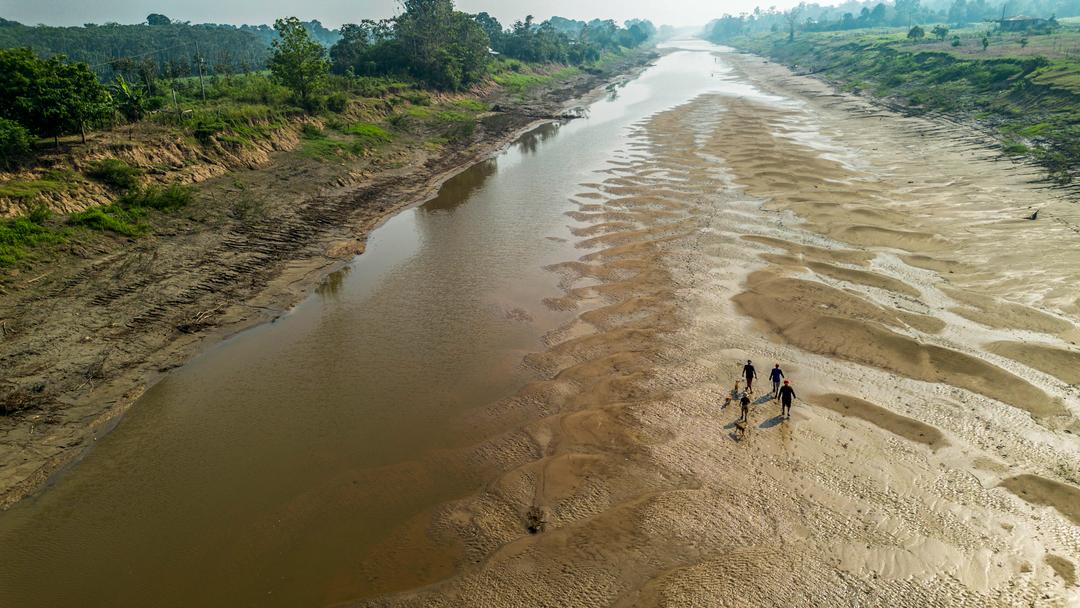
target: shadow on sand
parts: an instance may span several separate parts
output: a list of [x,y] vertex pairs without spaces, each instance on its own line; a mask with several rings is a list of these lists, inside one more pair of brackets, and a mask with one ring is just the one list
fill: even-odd
[[778,415],[774,417],[761,423],[758,428],[762,429],[766,429],[774,427],[780,424],[785,421],[785,417],[781,415]]

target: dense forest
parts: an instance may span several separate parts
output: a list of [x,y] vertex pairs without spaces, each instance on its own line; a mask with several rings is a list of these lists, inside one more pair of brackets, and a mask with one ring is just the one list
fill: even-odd
[[1080,0],[1011,0],[1005,3],[993,0],[896,0],[890,3],[879,0],[850,1],[834,6],[803,3],[788,11],[778,11],[774,8],[735,15],[725,15],[706,26],[707,37],[714,41],[722,41],[740,35],[766,32],[819,31],[838,31],[874,27],[910,27],[915,25],[940,23],[957,26],[1021,15],[1046,19],[1080,15]]
[[[624,28],[609,20],[577,21],[556,17],[538,24],[531,15],[507,29],[498,20],[486,13],[470,15],[452,10],[452,4],[435,2],[442,7],[434,9],[429,17],[421,11],[409,10],[395,19],[347,24],[341,28],[342,39],[330,49],[334,72],[340,74],[382,75],[406,72],[444,88],[459,88],[476,80],[491,55],[500,55],[528,62],[544,62],[580,65],[598,61],[605,52],[640,46],[657,35],[657,28],[648,21],[629,21]],[[406,5],[422,3],[413,1]]]
[[[147,74],[169,78],[196,75],[200,56],[205,72],[223,74],[241,73],[264,68],[268,59],[270,45],[277,35],[273,28],[266,25],[252,26],[248,25],[196,24],[174,21],[163,15],[152,13],[144,24],[126,25],[112,23],[74,27],[29,26],[0,18],[0,48],[30,48],[43,57],[62,55],[70,61],[87,63],[104,80],[111,80],[120,74],[129,80],[144,79]],[[312,38],[329,47],[341,37],[337,32],[326,28],[317,21],[310,21],[303,24]]]

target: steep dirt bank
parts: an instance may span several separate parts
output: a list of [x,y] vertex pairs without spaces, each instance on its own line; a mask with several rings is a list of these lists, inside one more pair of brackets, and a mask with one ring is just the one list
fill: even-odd
[[[1080,249],[1069,226],[1080,220],[1075,204],[1038,187],[1029,167],[1000,163],[992,149],[971,146],[956,127],[871,109],[858,99],[836,95],[821,84],[751,58],[723,56],[732,92],[708,96],[648,119],[594,183],[582,184],[573,219],[585,256],[552,269],[570,274],[566,296],[549,304],[582,311],[577,321],[551,334],[549,350],[528,359],[550,379],[530,385],[516,398],[481,410],[475,419],[518,428],[457,456],[497,464],[505,471],[478,496],[445,505],[432,515],[426,531],[440,544],[465,547],[455,577],[434,586],[352,605],[389,606],[1069,606],[1080,600],[1074,574],[1080,536],[1073,504],[1080,483],[1079,394],[1076,387],[1038,368],[1056,368],[1075,353],[1080,314],[1074,289]],[[727,402],[745,360],[753,359],[761,373],[780,362],[801,398],[789,420],[759,388],[745,429],[734,424],[739,410]],[[1022,219],[1029,205],[1045,210],[1041,224]],[[1038,345],[1038,351],[992,346],[1005,341]]]
[[104,239],[77,246],[56,262],[13,277],[0,293],[0,402],[6,415],[0,416],[0,504],[9,505],[37,487],[58,468],[82,452],[151,384],[208,343],[282,314],[326,274],[362,250],[366,234],[389,214],[428,197],[448,177],[500,148],[539,119],[564,113],[567,103],[642,67],[651,57],[640,55],[609,66],[605,72],[583,76],[520,96],[494,94],[489,99],[499,110],[484,115],[470,138],[441,148],[418,144],[393,148],[387,154],[357,162],[327,162],[295,152],[275,153],[267,165],[206,180],[198,189],[197,200],[179,213],[156,218],[153,236],[134,240]]

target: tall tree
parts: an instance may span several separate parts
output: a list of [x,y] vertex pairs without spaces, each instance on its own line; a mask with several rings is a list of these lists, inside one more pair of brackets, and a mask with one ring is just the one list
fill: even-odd
[[272,42],[273,51],[269,63],[269,67],[274,80],[292,90],[303,107],[310,109],[313,99],[324,85],[329,71],[330,64],[326,57],[326,49],[319,43],[312,39],[304,25],[295,16],[276,20],[274,27],[280,37]]
[[395,31],[398,44],[406,54],[410,70],[415,76],[441,88],[458,89],[473,83],[481,77],[487,62],[490,40],[482,27],[473,17],[454,10],[453,0],[402,0],[405,11],[397,20]]
[[85,140],[85,132],[90,123],[107,117],[110,111],[110,95],[85,63],[66,63],[64,56],[55,56],[45,60],[40,59],[29,49],[0,49],[0,89],[5,93],[0,98],[0,117],[16,121],[39,136],[57,138],[62,135],[81,133]]
[[789,31],[788,40],[793,42],[795,38],[796,25],[799,23],[799,18],[805,8],[805,3],[800,3],[799,5],[789,10],[784,16],[786,22],[787,22]]

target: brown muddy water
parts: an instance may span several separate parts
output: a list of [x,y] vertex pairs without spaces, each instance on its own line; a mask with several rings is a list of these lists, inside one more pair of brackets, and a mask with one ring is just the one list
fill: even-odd
[[325,282],[312,297],[275,323],[253,329],[216,346],[151,389],[113,431],[41,493],[0,514],[0,606],[308,606],[327,605],[437,581],[451,574],[461,553],[457,547],[433,546],[424,533],[425,516],[438,504],[473,492],[494,474],[482,464],[456,457],[455,448],[475,444],[503,430],[478,423],[468,412],[511,395],[533,376],[521,362],[526,353],[543,349],[543,336],[574,316],[543,305],[544,299],[560,295],[559,275],[543,268],[580,257],[564,213],[574,209],[568,198],[624,145],[631,125],[710,91],[740,86],[714,77],[720,68],[704,43],[692,42],[664,58],[642,76],[591,106],[589,119],[534,129],[497,157],[477,165],[446,184],[435,199],[391,219],[371,235],[367,252]]

